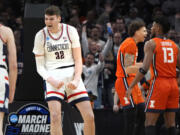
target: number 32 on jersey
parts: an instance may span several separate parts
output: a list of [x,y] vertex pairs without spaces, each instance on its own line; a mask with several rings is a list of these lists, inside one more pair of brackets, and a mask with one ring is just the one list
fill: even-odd
[[64,51],[57,51],[56,53],[55,51],[56,59],[64,59]]

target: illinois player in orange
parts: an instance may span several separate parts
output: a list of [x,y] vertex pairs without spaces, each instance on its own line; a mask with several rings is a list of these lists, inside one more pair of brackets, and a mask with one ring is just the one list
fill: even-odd
[[[138,66],[139,65],[136,61],[138,54],[138,50],[136,44],[140,42],[144,42],[145,38],[147,34],[146,28],[144,22],[140,21],[134,21],[129,25],[129,29],[128,29],[130,37],[125,40],[120,46],[120,48],[118,52],[117,61],[117,68],[116,73],[117,79],[115,84],[115,88],[117,93],[120,100],[121,106],[122,104],[124,114],[125,122],[125,128],[124,135],[132,135],[134,131],[134,133],[139,135],[143,134],[143,130],[145,115],[143,118],[144,112],[144,106],[145,106],[141,91],[138,87],[138,85],[136,85],[132,93],[132,95],[129,100],[126,96],[126,91],[128,88],[128,83],[129,85],[134,78],[136,74],[132,73],[127,74],[125,70],[129,67],[134,65]],[[137,118],[136,116],[141,116],[141,118]],[[137,122],[135,125],[135,121],[137,121]],[[137,128],[134,126],[137,125]],[[141,113],[141,115],[137,114]]]
[[154,75],[152,84],[151,84],[149,93],[147,98],[146,109],[145,107],[146,115],[146,119],[145,123],[146,129],[146,135],[155,135],[155,125],[158,118],[161,112],[165,112],[164,115],[166,125],[168,129],[168,135],[174,135],[176,134],[175,123],[175,112],[178,110],[179,106],[179,95],[177,82],[176,77],[176,66],[180,67],[180,50],[176,44],[171,40],[166,38],[165,36],[168,31],[169,31],[170,25],[168,21],[165,17],[162,16],[154,19],[153,25],[151,29],[151,34],[155,36],[157,38],[154,38],[146,42],[145,49],[144,47],[145,57],[143,63],[143,64],[132,83],[131,83],[127,92],[127,97],[129,97],[132,91],[132,88],[141,80],[148,70],[149,68],[153,70]]

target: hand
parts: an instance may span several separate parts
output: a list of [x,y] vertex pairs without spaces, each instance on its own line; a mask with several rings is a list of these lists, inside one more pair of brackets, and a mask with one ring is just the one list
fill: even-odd
[[99,59],[102,63],[104,60],[104,58],[102,54],[100,52],[99,55]]
[[64,82],[62,81],[60,81],[58,86],[57,89],[60,89],[64,84]]
[[72,81],[67,84],[67,88],[71,90],[72,90],[76,89],[79,83],[77,80],[74,80]]
[[65,84],[63,83],[65,82],[56,80],[52,77],[48,77],[47,82],[51,84],[54,88],[59,89]]
[[114,112],[118,112],[119,110],[119,106],[117,105],[113,105],[113,110]]
[[129,98],[130,98],[132,91],[131,87],[130,89],[129,87],[128,90],[126,92],[126,97]]

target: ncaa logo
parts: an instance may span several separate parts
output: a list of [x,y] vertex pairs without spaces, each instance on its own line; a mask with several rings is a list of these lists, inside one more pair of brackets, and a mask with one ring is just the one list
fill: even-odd
[[9,122],[12,124],[14,124],[18,122],[18,116],[15,114],[11,114],[9,117]]
[[47,42],[50,38],[48,37],[46,37]]

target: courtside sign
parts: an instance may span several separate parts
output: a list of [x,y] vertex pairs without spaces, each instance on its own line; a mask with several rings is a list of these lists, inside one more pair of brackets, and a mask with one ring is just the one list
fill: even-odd
[[8,124],[5,125],[5,135],[49,135],[50,133],[50,118],[48,109],[44,106],[36,103],[37,104],[27,104],[22,107],[16,112],[10,113],[8,116]]

